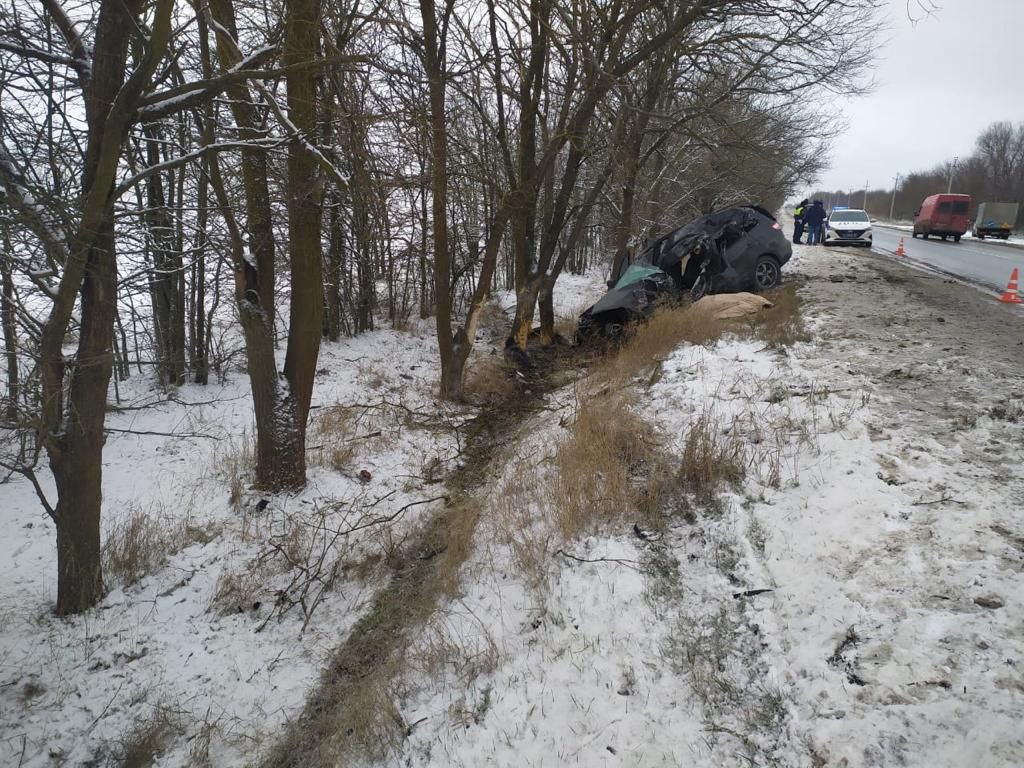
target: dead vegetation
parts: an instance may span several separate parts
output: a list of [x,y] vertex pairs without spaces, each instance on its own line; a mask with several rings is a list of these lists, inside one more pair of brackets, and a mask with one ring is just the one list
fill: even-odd
[[458,573],[470,549],[480,510],[470,498],[455,500],[433,518],[409,542],[388,586],[378,594],[371,609],[358,623],[325,672],[321,684],[307,703],[303,716],[288,728],[285,735],[266,756],[263,765],[268,768],[333,766],[360,757],[383,760],[400,743],[410,726],[402,720],[396,700],[401,676],[413,662],[412,632],[429,622],[438,604],[455,595],[459,582]]
[[519,576],[536,595],[544,595],[555,541],[551,528],[553,523],[545,513],[543,502],[545,481],[535,456],[520,456],[511,461],[494,496],[494,506],[490,521],[495,531],[494,543],[505,548]]
[[810,341],[813,337],[806,327],[801,309],[801,299],[799,293],[800,284],[792,280],[780,287],[764,295],[774,305],[747,321],[747,329],[754,337],[763,341],[771,348],[776,349],[791,346],[796,343]]
[[338,471],[345,471],[349,469],[355,452],[355,415],[350,408],[339,405],[319,409],[312,425],[308,449],[310,462],[318,466],[328,467]]
[[693,308],[691,304],[684,307],[666,306],[656,311],[648,321],[634,324],[628,327],[623,338],[612,354],[596,365],[593,372],[597,381],[621,385],[649,372],[652,366],[657,365],[681,343],[708,344],[718,339],[726,327],[725,323]]
[[213,473],[227,485],[229,496],[229,503],[236,512],[241,509],[246,489],[251,479],[255,466],[255,444],[251,434],[246,430],[236,439],[232,440],[226,449],[216,455],[213,466]]
[[[671,618],[671,630],[667,633],[661,649],[662,657],[677,674],[685,675],[704,712],[711,747],[724,737],[736,740],[743,758],[753,765],[772,765],[771,753],[785,737],[785,725],[788,715],[785,693],[775,685],[766,683],[766,667],[760,655],[759,633],[736,603],[729,598],[704,604],[687,601],[679,560],[657,547],[648,555],[648,598],[655,610]],[[738,544],[721,536],[712,537],[710,560],[728,577],[739,559]]]
[[685,488],[703,501],[711,498],[726,486],[738,483],[744,476],[747,463],[746,446],[735,430],[725,429],[709,408],[698,415],[691,423],[683,443],[683,449],[680,469]]
[[566,541],[580,534],[594,532],[611,521],[631,518],[645,525],[654,524],[664,497],[671,489],[676,472],[669,464],[662,450],[662,440],[649,425],[618,396],[608,396],[577,402],[574,421],[568,428],[568,435],[555,452],[555,472],[550,484],[560,532]]
[[101,757],[102,763],[110,768],[147,768],[155,763],[157,759],[171,744],[177,735],[181,734],[181,724],[178,715],[170,708],[159,703],[147,717],[138,720],[123,734],[104,749],[105,757]]
[[[473,498],[474,492],[493,480],[488,467],[498,447],[507,444],[556,377],[538,381],[532,394],[515,380],[515,374],[498,355],[482,358],[473,367],[467,390],[484,406],[481,415],[461,428],[463,465],[445,479],[453,498],[419,529],[397,541],[382,541],[378,560],[387,566],[392,577],[335,655],[301,715],[264,757],[263,768],[316,768],[359,761],[392,759],[416,724],[403,721],[401,701],[412,694],[409,671],[466,694],[453,703],[449,713],[456,725],[479,722],[488,713],[490,692],[474,689],[473,680],[496,667],[500,656],[486,629],[469,633],[448,624],[482,513],[486,512],[487,545],[506,549],[518,577],[524,579],[542,603],[548,580],[557,567],[554,553],[575,537],[637,522],[644,529],[663,529],[683,497],[710,508],[717,494],[741,481],[751,462],[759,461],[770,446],[750,452],[751,428],[720,420],[711,410],[695,415],[674,456],[667,436],[660,434],[633,409],[620,391],[639,375],[646,375],[681,343],[709,344],[726,331],[754,334],[759,323],[772,326],[760,337],[771,343],[791,343],[800,336],[799,303],[793,291],[772,314],[762,313],[756,321],[719,321],[688,308],[662,309],[647,323],[631,329],[627,340],[593,369],[592,390],[578,392],[571,418],[562,419],[567,435],[554,449],[522,443],[523,455],[509,457],[500,480],[485,501]],[[708,696],[719,679],[731,692],[739,691],[739,680],[714,678],[714,665],[734,655],[735,647],[727,636],[721,649],[709,648],[707,638],[693,636],[682,651],[691,670],[707,675]],[[353,428],[359,421],[324,410],[316,434],[331,435],[345,445],[368,427]],[[716,539],[714,556],[723,572],[738,568],[740,550]],[[771,719],[770,695],[763,707],[756,703],[749,711]],[[668,590],[682,589],[679,573]]]
[[466,392],[473,401],[483,405],[496,405],[518,396],[520,387],[517,382],[515,369],[500,356],[496,355],[480,355],[470,369],[466,384]]
[[102,550],[103,571],[108,581],[125,586],[130,586],[146,575],[155,571],[166,562],[168,557],[193,543],[211,541],[212,533],[194,523],[191,511],[193,500],[183,497],[177,501],[187,507],[184,512],[177,510],[172,514],[159,502],[154,503],[147,510],[131,503],[125,516],[115,522],[107,529]]
[[658,309],[648,320],[630,325],[608,356],[595,366],[593,373],[597,381],[620,386],[639,376],[646,376],[680,344],[706,345],[716,342],[726,333],[759,339],[773,349],[789,346],[812,338],[803,321],[798,282],[791,282],[764,295],[773,305],[745,318],[720,319],[692,304],[682,306],[667,304]]

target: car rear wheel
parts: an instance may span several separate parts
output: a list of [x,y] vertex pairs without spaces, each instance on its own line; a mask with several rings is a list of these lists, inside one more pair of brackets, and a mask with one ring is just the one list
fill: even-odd
[[767,255],[763,255],[758,260],[755,267],[754,278],[754,283],[757,290],[767,290],[778,286],[781,282],[781,268],[779,263],[773,256]]
[[961,236],[959,235],[955,235],[953,238],[955,243],[959,243],[961,240]]
[[929,235],[930,234],[926,231],[925,231],[923,232],[922,233],[922,239],[927,240]]

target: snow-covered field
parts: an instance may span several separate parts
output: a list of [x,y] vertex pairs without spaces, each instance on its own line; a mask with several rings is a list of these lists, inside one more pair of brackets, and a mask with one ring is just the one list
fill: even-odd
[[[392,694],[407,731],[398,752],[380,764],[418,766],[918,766],[931,768],[1024,765],[1024,543],[1022,450],[1024,379],[1011,358],[987,357],[988,339],[970,329],[982,305],[945,302],[935,326],[917,326],[906,318],[935,310],[922,299],[924,276],[876,269],[877,257],[799,247],[786,272],[798,279],[811,339],[785,347],[730,336],[708,347],[682,346],[620,393],[655,430],[669,466],[678,467],[692,426],[702,419],[729,445],[740,446],[746,477],[714,499],[682,499],[661,530],[648,529],[631,509],[610,525],[563,540],[551,492],[556,455],[582,403],[600,403],[607,392],[585,379],[549,394],[544,407],[510,435],[484,489],[474,547],[460,572],[460,591],[414,638],[411,664]],[[163,711],[177,729],[158,766],[243,765],[297,712],[328,654],[341,643],[386,577],[381,559],[432,505],[415,506],[375,536],[330,537],[331,556],[343,564],[306,625],[301,604],[284,612],[274,593],[291,585],[295,572],[279,560],[295,535],[315,553],[325,531],[351,526],[358,514],[384,515],[443,492],[433,482],[458,449],[449,429],[469,411],[446,411],[433,397],[437,358],[429,328],[412,334],[380,331],[325,348],[314,403],[354,406],[353,453],[311,467],[309,489],[265,505],[251,492],[230,503],[231,460],[252,420],[244,376],[234,374],[225,386],[182,389],[177,398],[209,406],[166,404],[109,416],[115,429],[208,435],[189,439],[112,433],[105,456],[105,516],[115,528],[136,508],[158,513],[195,529],[155,572],[129,587],[114,589],[98,609],[72,621],[54,619],[53,530],[24,482],[0,485],[0,765],[78,765],[116,752],[131,727]],[[559,312],[572,316],[602,292],[601,275],[559,281]],[[258,575],[259,591],[224,590],[226,578]],[[134,382],[133,403],[159,398]],[[295,520],[314,520],[314,530],[294,533]],[[222,592],[247,598],[225,604]]]

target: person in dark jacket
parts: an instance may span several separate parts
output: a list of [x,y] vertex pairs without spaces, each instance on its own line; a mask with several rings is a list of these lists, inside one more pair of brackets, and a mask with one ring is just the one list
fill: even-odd
[[815,200],[813,204],[805,212],[803,219],[809,234],[808,239],[808,244],[822,244],[822,225],[827,216],[821,200]]
[[793,243],[798,244],[802,244],[802,237],[804,229],[804,215],[806,214],[809,201],[805,198],[797,206],[794,210],[794,226]]

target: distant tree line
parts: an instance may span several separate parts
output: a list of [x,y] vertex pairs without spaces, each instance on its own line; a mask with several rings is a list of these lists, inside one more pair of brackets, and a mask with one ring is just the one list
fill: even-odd
[[[901,176],[893,205],[893,189],[871,189],[866,193],[867,209],[873,217],[888,218],[892,207],[894,219],[911,220],[924,199],[930,195],[947,192],[952,177],[951,192],[972,196],[972,214],[977,204],[984,202],[1014,202],[1022,204],[1016,224],[1018,229],[1024,226],[1024,123],[1015,124],[1003,121],[993,123],[983,130],[976,140],[973,152],[966,157],[962,157],[954,164],[952,159],[943,162],[926,171],[911,172]],[[843,205],[862,206],[865,199],[864,189],[853,190],[815,191],[812,198]]]

